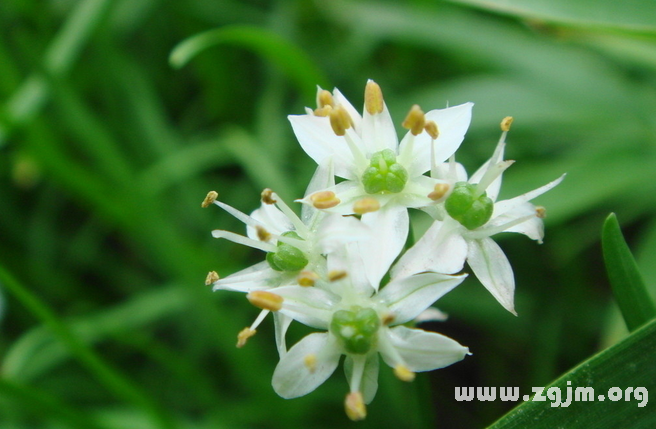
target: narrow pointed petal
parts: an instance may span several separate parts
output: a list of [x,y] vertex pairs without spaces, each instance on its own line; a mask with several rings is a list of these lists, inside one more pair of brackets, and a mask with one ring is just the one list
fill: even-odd
[[290,317],[278,312],[273,312],[275,331],[275,335],[277,350],[281,359],[287,352],[286,341],[286,333],[293,319]]
[[[329,253],[327,260],[327,266],[328,272],[333,271],[345,271],[348,277],[347,286],[341,284],[333,286],[337,289],[337,293],[343,297],[354,292],[359,295],[367,297],[372,295],[375,291],[370,282],[363,267],[364,263],[361,250],[358,243],[346,243],[340,250]],[[349,287],[349,291],[344,290],[343,287]]]
[[[308,394],[314,390],[332,375],[338,364],[341,354],[334,338],[327,333],[314,333],[306,336],[289,350],[280,360],[273,374],[272,385],[277,394],[286,399],[298,397]],[[306,367],[306,357],[313,355],[315,359],[313,371]]]
[[[488,169],[490,168],[490,165],[494,165],[502,161],[505,145],[504,143],[500,143],[492,157],[488,160],[473,174],[469,180],[470,183],[480,183]],[[486,192],[488,197],[495,201],[498,197],[502,182],[502,174],[500,174],[486,187]]]
[[[389,329],[389,338],[396,351],[400,354],[408,368],[414,372],[428,371],[448,366],[463,359],[469,353],[469,349],[461,345],[456,341],[443,335],[418,329],[412,329],[400,326]],[[383,353],[383,359],[392,367],[397,362],[389,361]]]
[[499,216],[539,196],[552,189],[563,181],[566,175],[564,174],[557,179],[543,186],[511,199],[500,201],[495,203],[493,217]]
[[406,207],[389,205],[375,212],[364,214],[361,219],[363,223],[370,227],[374,236],[370,239],[359,243],[364,261],[364,268],[371,285],[377,290],[381,280],[401,251],[406,241],[409,229],[409,219]]
[[[294,226],[287,216],[274,205],[262,203],[260,207],[251,213],[251,217],[261,223],[269,233],[280,235],[285,232],[293,230]],[[258,234],[255,228],[247,225],[247,236],[254,240],[258,240]]]
[[[379,362],[380,359],[378,353],[371,353],[367,356],[364,371],[360,384],[360,390],[363,396],[363,400],[365,404],[369,404],[374,398],[378,388]],[[344,369],[347,380],[351,380],[353,373],[353,359],[347,355],[344,362]]]
[[354,217],[349,216],[345,217],[337,214],[329,214],[323,219],[316,232],[316,239],[319,249],[322,254],[327,254],[335,251],[350,242],[370,239],[372,235],[372,229]]
[[[536,207],[532,204],[528,202],[524,202],[519,204],[513,204],[514,207],[500,215],[492,218],[485,227],[492,229],[499,225],[503,225],[508,224],[515,220],[528,217],[526,220],[518,224],[510,226],[504,229],[504,232],[515,232],[523,234],[541,243],[544,236],[544,225],[543,220],[536,215]],[[503,206],[501,210],[506,210]]]
[[364,108],[362,127],[362,140],[366,153],[371,154],[386,149],[391,149],[396,155],[398,148],[398,139],[393,121],[385,104],[382,112],[373,115],[369,113]]
[[336,175],[342,177],[349,179],[356,179],[352,170],[354,163],[353,156],[345,140],[334,133],[327,118],[310,115],[290,115],[288,117],[298,141],[305,152],[319,165],[323,164],[328,158],[332,157],[333,162]]
[[259,263],[226,277],[221,279],[214,283],[213,291],[220,290],[227,290],[247,293],[252,291],[261,290],[267,290],[294,281],[294,276],[287,273],[273,270],[267,262],[265,261]]
[[328,329],[331,320],[335,305],[339,302],[339,297],[331,293],[315,287],[287,286],[283,286],[269,291],[283,297],[282,307],[279,311],[288,316],[308,326],[320,329]]
[[391,274],[394,279],[401,278],[425,271],[431,271],[448,274],[459,272],[463,268],[467,255],[467,243],[459,232],[460,228],[456,221],[448,218],[444,221],[435,221],[418,242],[412,248],[408,249],[392,269]]
[[514,308],[514,290],[515,288],[514,277],[510,263],[501,248],[490,238],[489,238],[468,241],[469,249],[467,261],[472,270],[479,280],[484,286],[497,300],[500,304],[510,312],[516,315]]
[[411,276],[394,280],[385,286],[377,296],[380,301],[385,304],[394,317],[393,324],[403,324],[413,319],[425,310],[441,297],[459,285],[466,277],[466,275],[454,276],[430,272]]

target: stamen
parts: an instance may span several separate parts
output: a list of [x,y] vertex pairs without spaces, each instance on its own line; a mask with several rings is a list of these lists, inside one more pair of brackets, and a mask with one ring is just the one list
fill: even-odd
[[294,226],[298,234],[302,237],[308,237],[311,233],[307,226],[303,222],[289,206],[274,192],[272,194],[272,198],[275,202],[277,207],[284,213]]
[[345,403],[345,411],[348,417],[353,421],[360,421],[366,419],[366,409],[361,392],[357,391],[355,392],[351,392],[346,396]]
[[437,201],[443,198],[448,192],[451,186],[447,183],[439,183],[434,186],[434,190],[427,195],[427,197],[433,201]]
[[330,191],[322,191],[312,194],[310,197],[313,206],[318,209],[326,209],[331,208],[337,206],[341,202],[336,196],[334,192]]
[[352,123],[351,119],[348,113],[344,107],[338,106],[330,111],[329,114],[330,123],[333,130],[337,136],[345,136],[346,130],[350,128]]
[[274,204],[278,201],[273,198],[273,192],[270,188],[266,188],[262,191],[261,196],[261,200],[263,203],[271,205],[272,204]]
[[204,284],[208,286],[211,285],[220,279],[220,278],[217,272],[215,271],[210,271],[207,276]]
[[543,219],[546,218],[546,211],[545,207],[541,206],[537,206],[535,208],[537,218]]
[[218,193],[215,191],[210,191],[207,195],[203,201],[201,205],[202,208],[206,208],[208,207],[215,202],[218,197]]
[[504,117],[500,124],[500,127],[503,132],[508,132],[510,129],[510,127],[513,122],[514,118],[510,116]]
[[309,354],[304,357],[304,364],[310,373],[314,373],[316,370],[317,358],[315,354]]
[[427,121],[425,124],[424,128],[429,135],[430,135],[433,140],[437,139],[439,135],[439,131],[437,125],[434,121]]
[[255,335],[257,331],[248,327],[246,327],[239,332],[238,337],[238,341],[236,345],[237,348],[241,348],[246,344],[248,339]]
[[382,324],[386,326],[388,326],[392,323],[393,323],[396,318],[395,314],[391,313],[387,313],[383,315],[382,320]]
[[316,281],[320,278],[318,274],[312,271],[306,270],[300,272],[297,278],[297,281],[300,286],[306,287],[310,287],[314,286]]
[[354,213],[361,215],[367,213],[376,211],[380,209],[380,204],[377,199],[370,197],[365,197],[355,202],[353,208]]
[[413,105],[405,119],[401,126],[411,131],[414,136],[418,135],[423,131],[426,124],[425,119],[425,114],[417,104]]
[[281,309],[284,298],[281,296],[271,292],[265,291],[253,291],[249,292],[246,296],[250,303],[255,306],[264,310],[277,311]]
[[366,85],[365,90],[365,108],[368,113],[372,115],[382,113],[384,108],[384,103],[382,91],[379,85],[374,82],[373,80],[369,80]]
[[212,231],[212,236],[215,238],[223,238],[238,244],[246,245],[246,246],[258,249],[267,252],[276,252],[278,248],[274,245],[269,243],[255,240],[229,231],[219,230]]
[[314,116],[321,117],[328,117],[330,113],[332,110],[332,106],[330,105],[326,105],[324,106],[316,109],[312,112]]
[[270,233],[263,227],[257,224],[256,228],[256,232],[259,240],[262,241],[267,242],[269,241],[271,237],[271,233]]
[[343,270],[333,270],[328,273],[328,281],[333,282],[344,279],[346,276],[347,278],[347,272]]
[[409,382],[413,381],[415,378],[415,373],[408,369],[405,365],[401,364],[397,364],[394,368],[394,373],[396,377],[402,381]]

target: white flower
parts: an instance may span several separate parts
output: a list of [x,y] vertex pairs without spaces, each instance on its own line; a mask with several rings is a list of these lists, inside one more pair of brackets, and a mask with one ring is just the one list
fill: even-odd
[[444,367],[463,359],[470,351],[455,341],[440,334],[399,326],[414,319],[439,298],[462,282],[466,275],[455,276],[426,272],[395,279],[378,291],[378,285],[372,285],[358,268],[366,257],[355,243],[347,246],[346,252],[336,252],[328,256],[329,265],[334,268],[349,266],[337,280],[330,282],[317,282],[316,287],[283,286],[269,291],[280,299],[279,312],[309,326],[327,331],[308,335],[291,348],[281,359],[275,370],[272,382],[275,391],[284,398],[292,398],[304,395],[314,390],[332,374],[338,365],[341,355],[346,355],[344,366],[350,388],[345,403],[347,414],[354,420],[362,419],[366,414],[365,405],[375,397],[380,356],[401,380],[412,381],[415,373]]
[[543,219],[545,215],[545,208],[533,206],[529,201],[555,187],[563,180],[564,175],[548,184],[517,197],[497,202],[502,174],[514,161],[503,161],[505,138],[511,118],[506,118],[506,127],[492,157],[468,180],[464,168],[452,158],[449,163],[438,166],[431,174],[442,179],[451,186],[442,203],[426,209],[436,220],[414,247],[404,254],[392,270],[392,278],[403,277],[409,273],[429,270],[446,273],[455,273],[460,271],[466,261],[481,282],[503,307],[514,314],[514,277],[509,261],[501,249],[489,236],[502,232],[518,232],[541,243],[544,236]]
[[[309,194],[301,202],[317,208],[341,214],[361,214],[363,222],[376,230],[376,238],[370,240],[366,251],[374,251],[389,264],[398,256],[407,238],[409,221],[406,209],[426,206],[432,203],[435,189],[442,181],[423,175],[434,165],[444,162],[457,150],[470,123],[472,103],[439,110],[432,110],[425,114],[415,105],[403,125],[410,130],[399,144],[396,131],[379,86],[370,79],[365,90],[365,106],[362,117],[336,88],[332,93],[319,89],[317,99],[319,107],[315,112],[307,108],[307,115],[290,115],[289,119],[298,140],[306,153],[320,165],[329,161],[334,163],[335,174],[346,180]],[[383,276],[367,268],[371,283],[378,283]]]

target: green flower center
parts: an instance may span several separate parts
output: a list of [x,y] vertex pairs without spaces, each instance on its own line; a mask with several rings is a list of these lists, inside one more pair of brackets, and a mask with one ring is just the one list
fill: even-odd
[[380,321],[377,312],[370,308],[365,308],[355,307],[351,310],[340,310],[334,313],[330,326],[330,330],[336,337],[347,352],[355,354],[365,354],[371,350],[376,344],[377,340],[377,333],[380,326]]
[[476,185],[465,182],[456,183],[452,192],[445,202],[445,207],[449,215],[470,230],[480,227],[489,221],[492,215],[494,207],[493,201],[487,196],[485,192],[481,195],[477,196]]
[[[291,245],[279,241],[277,244],[277,251],[268,253],[267,252],[266,259],[273,270],[280,271],[298,271],[304,268],[308,264],[308,260],[305,254],[297,248]],[[302,238],[294,231],[289,231],[282,234],[282,236],[298,239]]]
[[370,194],[383,193],[397,193],[403,190],[408,179],[408,175],[406,169],[400,164],[396,162],[396,155],[391,149],[387,149],[374,153],[371,158],[370,165],[365,171],[362,177],[362,181],[366,192]]

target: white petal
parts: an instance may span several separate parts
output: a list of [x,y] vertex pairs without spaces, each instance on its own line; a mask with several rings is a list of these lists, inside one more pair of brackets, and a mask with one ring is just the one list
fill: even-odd
[[[346,296],[353,296],[352,292],[365,297],[371,296],[375,291],[366,275],[366,271],[362,269],[364,264],[360,248],[357,243],[347,243],[342,249],[330,253],[327,258],[327,271],[345,271],[347,274],[347,279],[342,282],[330,283],[331,290],[335,290],[344,300]],[[348,291],[343,288],[349,288]]]
[[[498,226],[502,226],[508,223],[512,225],[502,230],[505,232],[515,232],[523,234],[541,243],[544,236],[544,227],[543,220],[536,215],[536,207],[528,201],[520,204],[513,204],[514,208],[506,211],[501,215],[494,217],[486,224],[485,228],[493,229]],[[513,225],[511,222],[528,217],[526,220],[518,224]],[[495,211],[497,205],[495,203]]]
[[516,315],[514,308],[514,291],[515,287],[514,278],[511,266],[507,258],[499,246],[490,238],[484,238],[477,240],[470,240],[467,261],[472,270],[479,280],[504,308]]
[[318,227],[315,236],[319,249],[322,254],[327,254],[335,251],[350,242],[370,239],[372,235],[372,229],[354,217],[350,216],[345,217],[337,214],[328,214],[322,221]]
[[[435,163],[442,163],[454,154],[462,142],[471,121],[471,111],[474,103],[466,103],[461,105],[443,109],[437,109],[427,112],[425,116],[426,120],[432,120],[437,124],[439,135],[435,142]],[[426,132],[422,133],[415,137],[412,146],[411,154],[408,154],[407,146],[410,139],[409,134],[404,138],[399,148],[400,158],[408,170],[413,174],[421,174],[429,170],[431,166],[431,145],[432,139]]]
[[[290,399],[308,394],[314,390],[332,375],[338,364],[341,353],[336,344],[336,340],[329,333],[314,333],[306,336],[289,350],[281,359],[274,372],[272,382],[273,387],[277,394],[286,399]],[[306,366],[305,360],[308,355],[315,355],[314,371],[310,371]]]
[[273,312],[275,330],[275,334],[276,344],[278,351],[280,359],[287,353],[286,340],[285,336],[288,329],[293,319],[279,312]]
[[340,298],[331,293],[316,287],[286,286],[268,290],[284,298],[280,312],[308,326],[320,329],[328,329],[334,310],[335,305],[339,302]]
[[466,275],[454,276],[429,272],[431,273],[423,273],[395,280],[386,285],[377,296],[377,299],[381,301],[389,310],[394,316],[393,324],[402,324],[412,320],[434,303],[434,302],[460,284],[466,277]]
[[[293,230],[294,226],[287,216],[274,205],[262,203],[260,207],[251,213],[251,217],[261,223],[265,227],[268,232],[278,235],[280,235],[285,232]],[[256,229],[250,226],[247,226],[247,233],[248,237],[254,240],[259,240]]]
[[[304,197],[306,197],[315,192],[335,185],[332,157],[328,157],[323,164],[320,164],[317,168],[305,192]],[[312,205],[303,204],[301,209],[302,213],[301,218],[303,223],[312,229],[310,222],[311,218],[317,210]]]
[[[378,353],[370,353],[367,357],[360,385],[360,391],[363,396],[363,400],[365,404],[369,404],[374,398],[378,388],[379,360]],[[353,358],[347,355],[344,362],[344,369],[347,380],[351,380],[353,368]]]
[[543,186],[511,199],[500,201],[495,204],[493,217],[499,216],[537,197],[550,190],[562,182],[565,176],[565,173],[557,179]]
[[266,290],[286,284],[290,283],[296,279],[294,275],[274,270],[270,266],[267,261],[264,261],[221,279],[214,283],[213,290],[226,290],[242,292],[249,292],[257,290]]
[[425,271],[431,271],[449,274],[459,272],[463,268],[467,253],[467,243],[460,233],[460,227],[455,220],[448,218],[444,221],[435,221],[422,237],[412,248],[408,249],[392,269],[391,274],[393,278],[407,277],[413,274]]
[[365,271],[372,286],[377,290],[382,278],[386,273],[405,245],[409,229],[409,220],[407,209],[401,206],[388,205],[375,212],[367,213],[362,216],[362,222],[371,227],[373,238],[359,243],[363,258]]
[[377,114],[371,115],[364,108],[362,127],[362,141],[367,155],[386,149],[391,149],[396,155],[398,148],[398,139],[393,121],[386,105],[384,103],[383,111]]
[[[443,335],[418,329],[412,329],[400,326],[389,329],[389,338],[396,351],[400,354],[408,368],[414,372],[428,371],[448,366],[463,359],[469,353],[469,349],[461,345],[454,340]],[[390,362],[384,353],[382,358],[392,367],[396,362]]]
[[336,87],[333,91],[333,95],[336,105],[340,105],[345,108],[352,120],[356,131],[358,135],[361,135],[362,117],[359,113],[347,99],[343,95]]
[[341,177],[354,179],[352,169],[354,165],[354,160],[346,142],[343,137],[339,137],[335,134],[330,125],[328,118],[309,115],[292,115],[288,116],[297,139],[304,150],[318,165],[324,164],[328,158],[332,157],[336,175]]

